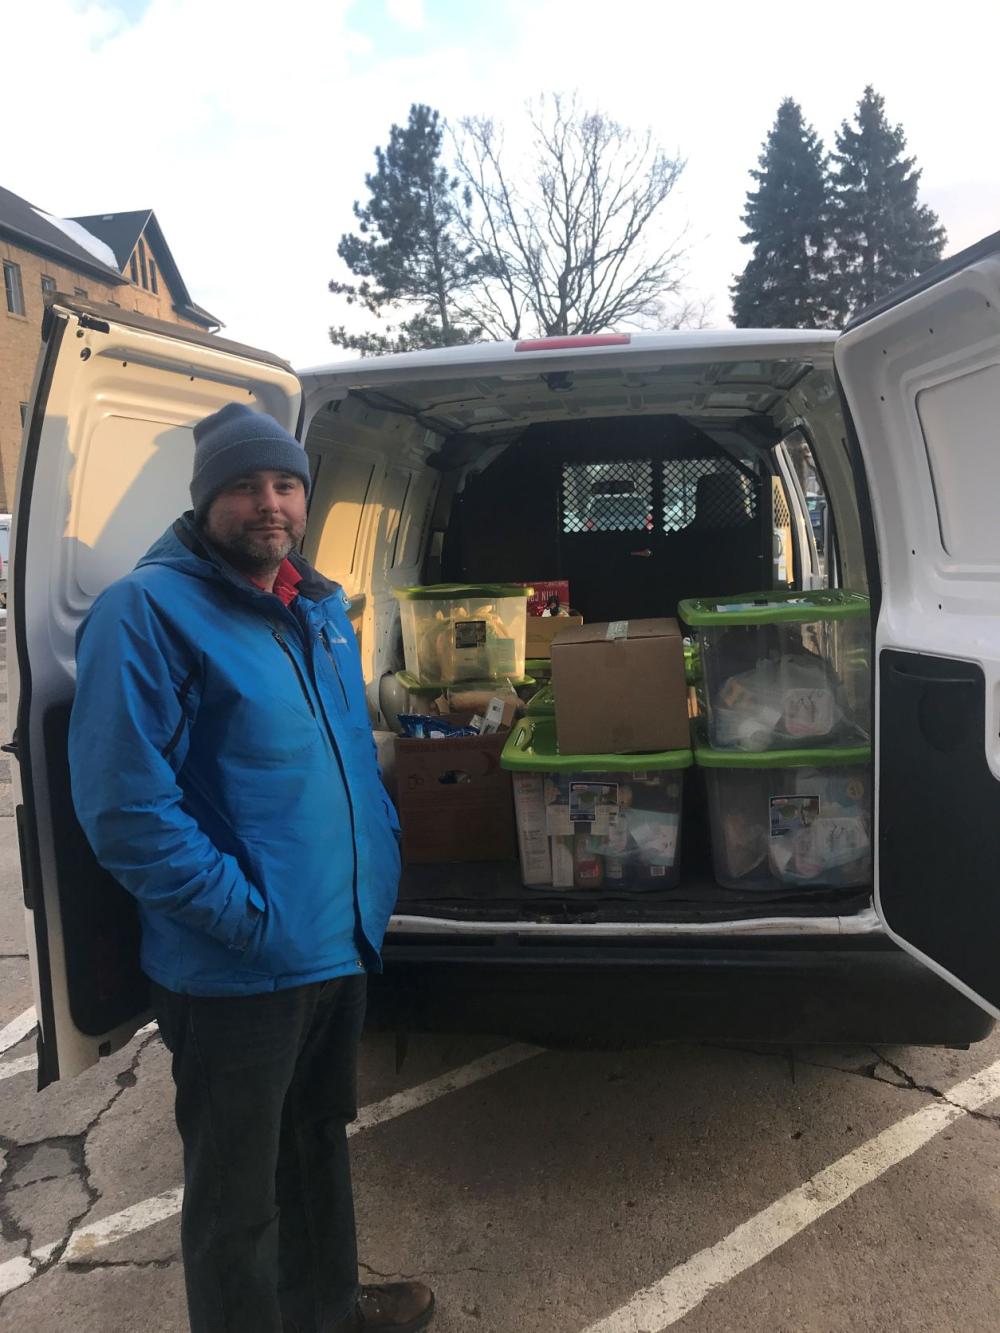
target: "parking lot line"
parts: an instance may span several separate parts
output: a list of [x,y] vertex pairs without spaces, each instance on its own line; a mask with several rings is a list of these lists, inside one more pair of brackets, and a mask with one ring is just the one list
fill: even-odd
[[805,1228],[921,1148],[955,1121],[1000,1097],[1000,1060],[950,1089],[937,1100],[901,1120],[831,1164],[745,1222],[713,1246],[704,1249],[670,1271],[663,1279],[639,1291],[630,1301],[589,1327],[583,1333],[661,1333],[684,1317],[709,1295],[784,1245]]
[[[356,1134],[375,1127],[424,1106],[449,1093],[463,1089],[543,1053],[542,1048],[524,1044],[512,1044],[426,1082],[387,1097],[360,1109],[357,1120],[348,1127],[348,1134]],[[173,1216],[181,1210],[183,1188],[178,1186],[78,1229],[74,1232],[60,1258],[60,1263],[89,1259],[94,1252]],[[45,1263],[54,1252],[56,1243],[51,1243],[29,1257],[19,1256],[0,1265],[0,1297],[30,1281],[38,1273],[35,1265]]]
[[0,1064],[0,1081],[4,1080],[24,1072],[28,1072],[37,1068],[37,1057],[33,1055],[27,1055]]
[[0,1029],[0,1055],[15,1046],[27,1036],[36,1025],[36,1013],[33,1006],[27,1009]]

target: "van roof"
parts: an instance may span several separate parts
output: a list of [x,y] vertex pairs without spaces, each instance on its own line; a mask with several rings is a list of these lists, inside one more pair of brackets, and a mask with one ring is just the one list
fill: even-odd
[[761,423],[777,410],[793,388],[814,371],[831,372],[836,335],[834,331],[725,329],[636,334],[622,339],[551,339],[479,344],[339,362],[299,374],[307,397],[360,398],[369,408],[408,416],[440,435],[517,431],[532,423],[641,412],[715,418],[754,417]]
[[[626,334],[627,343],[606,344],[602,335],[584,335],[574,339],[530,339],[481,343],[362,358],[343,359],[301,370],[301,379],[318,382],[333,376],[360,387],[377,384],[391,378],[420,379],[465,374],[494,367],[515,365],[526,374],[560,368],[563,363],[579,364],[593,360],[608,364],[647,364],[661,360],[664,353],[676,362],[748,357],[754,359],[803,359],[830,364],[838,331],[826,330],[728,328],[712,330],[683,330]],[[574,342],[570,347],[552,345],[561,342]]]

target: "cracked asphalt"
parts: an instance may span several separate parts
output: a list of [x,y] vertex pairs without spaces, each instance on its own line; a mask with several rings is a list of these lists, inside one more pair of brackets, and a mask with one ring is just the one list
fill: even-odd
[[[582,1333],[699,1253],[716,1246],[779,1199],[923,1108],[948,1105],[952,1088],[1000,1059],[1000,1035],[966,1051],[911,1048],[814,1048],[780,1051],[674,1044],[619,1053],[521,1052],[501,1069],[447,1092],[435,1084],[424,1105],[398,1104],[352,1138],[362,1277],[423,1276],[438,1290],[440,1333]],[[0,1329],[40,1333],[180,1333],[186,1329],[175,1190],[181,1179],[167,1054],[154,1029],[73,1082],[37,1093],[30,1070],[2,1077],[5,1068],[33,1053],[31,1037],[0,1055],[0,1274],[16,1272],[32,1254],[30,1273],[0,1297]],[[923,1333],[994,1333],[1000,1326],[1000,1103],[999,1099],[959,1114],[926,1142],[756,1261],[709,1282],[706,1297],[668,1325],[687,1333]],[[392,1038],[371,1034],[361,1049],[361,1101],[369,1106],[474,1064],[505,1046],[496,1039],[413,1038],[401,1072]],[[16,845],[8,787],[0,786],[0,1026],[30,1006]],[[651,1333],[655,1327],[623,1318],[614,1328]]]

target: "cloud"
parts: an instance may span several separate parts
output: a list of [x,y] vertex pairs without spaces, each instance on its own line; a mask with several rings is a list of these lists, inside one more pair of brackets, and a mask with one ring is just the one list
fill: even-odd
[[386,0],[386,11],[390,20],[406,30],[413,31],[418,31],[424,28],[426,21],[426,16],[424,6],[424,0]]

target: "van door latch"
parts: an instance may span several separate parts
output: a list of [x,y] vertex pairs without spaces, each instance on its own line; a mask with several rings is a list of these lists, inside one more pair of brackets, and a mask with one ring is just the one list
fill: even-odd
[[16,731],[13,737],[9,742],[0,745],[0,752],[11,755],[19,762],[19,742]]

